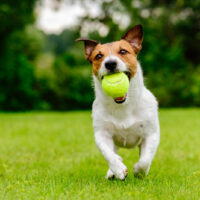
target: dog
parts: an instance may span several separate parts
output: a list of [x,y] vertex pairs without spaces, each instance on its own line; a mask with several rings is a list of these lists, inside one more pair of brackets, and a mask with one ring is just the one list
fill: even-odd
[[[156,99],[152,93],[144,86],[143,75],[141,67],[137,59],[137,55],[141,49],[143,40],[143,30],[142,25],[139,24],[130,29],[120,40],[104,44],[101,44],[96,41],[83,38],[80,38],[75,41],[84,41],[85,57],[93,65],[93,77],[95,92],[95,99],[93,103],[92,110],[93,125],[96,144],[103,155],[109,166],[106,177],[107,179],[116,178],[123,180],[125,180],[127,173],[127,167],[123,164],[122,159],[117,153],[118,149],[121,147],[128,148],[139,147],[139,161],[134,165],[133,172],[135,177],[142,178],[148,174],[150,167],[160,141],[160,131],[158,113],[158,104]],[[130,84],[128,91],[125,96],[114,99],[106,95],[102,89],[102,85],[101,83],[104,76],[109,74],[123,72],[127,74]]]

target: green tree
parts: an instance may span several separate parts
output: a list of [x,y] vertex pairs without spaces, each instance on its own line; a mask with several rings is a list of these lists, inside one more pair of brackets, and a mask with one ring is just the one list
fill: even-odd
[[30,1],[23,0],[19,2],[12,0],[2,0],[0,3],[0,36],[1,40],[0,51],[0,107],[1,110],[20,110],[29,109],[33,108],[36,101],[37,95],[34,89],[34,71],[32,63],[37,53],[40,48],[40,43],[33,37],[33,33],[30,27],[24,28],[29,24],[34,22],[34,16],[33,11],[36,1],[37,0],[28,0]]

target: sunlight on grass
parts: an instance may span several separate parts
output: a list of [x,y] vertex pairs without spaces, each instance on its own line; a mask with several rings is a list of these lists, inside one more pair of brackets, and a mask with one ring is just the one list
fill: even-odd
[[0,139],[1,143],[0,150],[0,199],[96,199],[184,199],[198,199],[200,195],[199,189],[200,185],[200,156],[199,152],[200,142],[200,109],[167,109],[160,111],[161,135],[161,142],[156,156],[153,162],[149,175],[143,180],[135,179],[132,172],[133,164],[138,160],[138,149],[131,150],[121,149],[119,152],[128,168],[128,177],[124,183],[118,180],[108,181],[104,178],[108,168],[107,164],[98,150],[95,145],[92,126],[91,113],[86,111],[82,112],[73,112],[59,113],[55,112],[47,113],[38,112],[28,113],[9,114],[0,113],[0,124],[1,130]]

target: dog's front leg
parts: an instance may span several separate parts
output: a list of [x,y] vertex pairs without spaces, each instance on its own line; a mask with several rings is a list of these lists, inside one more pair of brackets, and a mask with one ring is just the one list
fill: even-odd
[[157,146],[158,148],[159,140],[159,132],[157,132],[155,133],[150,135],[143,139],[141,144],[139,148],[140,148],[140,158],[138,162],[134,165],[134,173],[135,177],[142,178],[148,174],[150,167],[152,161],[156,152]]
[[99,131],[95,133],[95,139],[97,146],[100,150],[108,163],[110,170],[114,173],[115,177],[120,179],[124,181],[127,175],[127,170],[126,166],[122,163],[122,158],[115,153],[115,148],[113,140],[111,135],[106,131]]

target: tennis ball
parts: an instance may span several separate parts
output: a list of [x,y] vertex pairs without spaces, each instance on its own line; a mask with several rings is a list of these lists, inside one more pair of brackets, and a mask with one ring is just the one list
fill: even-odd
[[116,98],[124,96],[127,92],[129,87],[129,80],[126,74],[122,72],[118,73],[116,73],[109,75],[104,76],[103,80],[102,81],[102,87],[104,91],[107,95],[111,97]]

